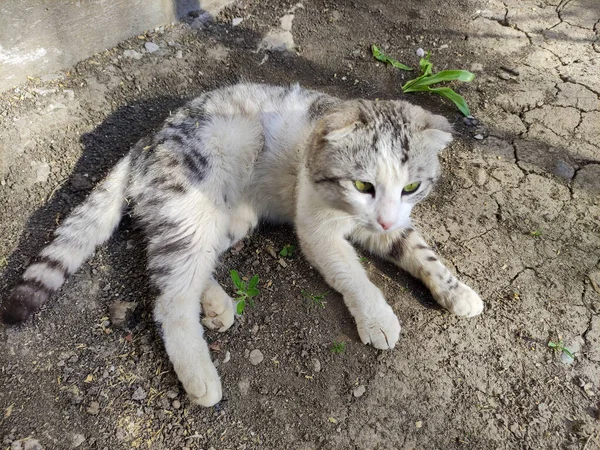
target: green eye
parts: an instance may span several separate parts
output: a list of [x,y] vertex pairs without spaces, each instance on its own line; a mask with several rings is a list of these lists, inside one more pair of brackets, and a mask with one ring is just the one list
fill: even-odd
[[356,181],[354,181],[354,185],[358,191],[365,193],[369,193],[374,191],[374,188],[372,184],[368,182]]
[[403,189],[403,194],[409,194],[414,192],[419,188],[421,183],[419,182],[415,182],[405,186]]

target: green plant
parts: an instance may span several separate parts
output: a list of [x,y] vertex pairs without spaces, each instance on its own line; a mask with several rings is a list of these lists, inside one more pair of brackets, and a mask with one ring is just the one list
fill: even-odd
[[[447,87],[430,87],[433,85],[444,82],[454,81],[469,82],[473,80],[475,75],[467,70],[443,70],[433,75],[433,65],[430,60],[430,51],[427,54],[421,57],[419,63],[420,75],[416,78],[408,81],[402,87],[403,93],[424,92],[431,92],[442,96],[452,101],[465,116],[470,116],[470,111],[464,98],[453,90]],[[371,48],[374,57],[380,61],[387,62],[398,68],[405,70],[410,70],[410,68],[386,56],[373,44]]]
[[285,245],[279,253],[280,256],[285,257],[292,258],[294,255],[296,248],[296,247],[290,244],[286,245]]
[[563,341],[561,340],[560,339],[558,343],[557,343],[550,341],[547,343],[548,347],[554,349],[554,350],[565,354],[570,357],[570,358],[575,359],[575,357],[572,352],[565,347]]
[[541,229],[537,229],[537,230],[531,232],[531,235],[534,237],[538,237],[542,236],[543,233]]
[[333,344],[330,350],[332,354],[339,354],[344,352],[346,347],[346,343],[342,342],[333,342]]
[[231,278],[237,290],[236,293],[236,310],[237,314],[243,314],[246,304],[247,303],[254,308],[254,299],[260,292],[256,287],[259,281],[259,276],[255,275],[246,283],[240,278],[239,273],[235,270],[231,270],[230,273]]
[[304,290],[301,291],[301,292],[303,296],[311,300],[320,307],[325,308],[325,305],[323,301],[325,297],[330,293],[328,292],[316,295],[312,294],[311,294]]
[[366,257],[360,257],[359,260],[359,262],[363,263],[365,262],[369,262],[368,258]]

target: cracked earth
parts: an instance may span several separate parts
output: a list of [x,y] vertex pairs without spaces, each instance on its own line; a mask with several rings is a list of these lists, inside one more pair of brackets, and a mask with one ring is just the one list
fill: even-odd
[[[415,222],[446,262],[486,300],[483,316],[461,321],[436,307],[426,289],[407,275],[367,255],[364,264],[374,282],[380,286],[404,327],[400,343],[393,352],[379,352],[361,344],[338,294],[327,294],[324,309],[302,295],[303,290],[317,295],[330,290],[300,254],[284,259],[277,254],[285,244],[298,245],[290,229],[266,227],[224,256],[217,277],[231,293],[228,269],[261,276],[261,296],[227,334],[207,333],[227,398],[211,410],[192,406],[185,397],[170,366],[151,319],[151,294],[144,271],[143,241],[137,229],[126,220],[108,245],[101,247],[43,310],[20,328],[0,328],[0,439],[4,448],[177,449],[600,449],[600,8],[596,0],[539,1],[376,2],[240,0],[224,8],[212,23],[203,16],[137,36],[58,74],[32,80],[0,96],[0,301],[26,264],[49,239],[54,228],[135,141],[157,127],[171,111],[196,94],[239,79],[275,83],[296,82],[343,97],[404,98],[448,117],[455,124],[456,140],[441,156],[445,174],[435,194],[415,210]],[[373,61],[368,48],[374,42],[403,63],[417,65],[416,48],[431,50],[435,69],[464,68],[477,73],[472,83],[455,87],[468,101],[476,121],[466,121],[439,97],[402,96],[400,86],[410,75]],[[119,300],[139,303],[125,330],[110,321],[108,307]],[[561,341],[574,355],[574,360],[549,348],[548,343]],[[333,343],[346,343],[343,353],[331,353]],[[159,50],[147,53],[145,42],[157,43]]]

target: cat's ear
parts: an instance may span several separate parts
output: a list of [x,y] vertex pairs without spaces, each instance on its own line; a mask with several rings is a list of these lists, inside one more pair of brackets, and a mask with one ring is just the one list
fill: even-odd
[[453,130],[451,125],[445,117],[438,115],[429,114],[426,121],[427,125],[425,130],[423,132],[425,142],[433,149],[437,151],[440,151],[453,141]]
[[352,101],[345,102],[339,107],[326,116],[325,121],[326,119],[325,131],[323,135],[324,139],[330,142],[338,141],[346,137],[358,128],[365,125],[366,121],[361,111],[360,111],[358,103]]

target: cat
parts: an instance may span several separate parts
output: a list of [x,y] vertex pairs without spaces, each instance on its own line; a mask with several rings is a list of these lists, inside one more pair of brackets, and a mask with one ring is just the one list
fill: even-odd
[[166,350],[180,381],[193,403],[211,407],[222,399],[221,381],[211,360],[202,325],[223,332],[235,322],[235,302],[211,276],[220,254],[249,234],[261,220],[294,224],[304,256],[319,270],[329,285],[341,294],[356,323],[361,341],[378,349],[393,349],[400,337],[400,323],[378,287],[369,280],[350,241],[394,263],[422,281],[439,304],[458,316],[474,316],[482,313],[484,305],[478,294],[458,280],[444,265],[411,224],[410,215],[413,206],[427,197],[440,174],[438,153],[452,141],[452,129],[447,119],[404,101],[343,100],[295,85],[288,87],[240,83],[203,94],[172,115],[155,135],[141,140],[57,229],[54,240],[41,251],[0,309],[4,323],[20,323],[45,302],[116,229],[127,204],[146,235],[149,277],[159,292],[154,308],[154,318],[162,333]]

